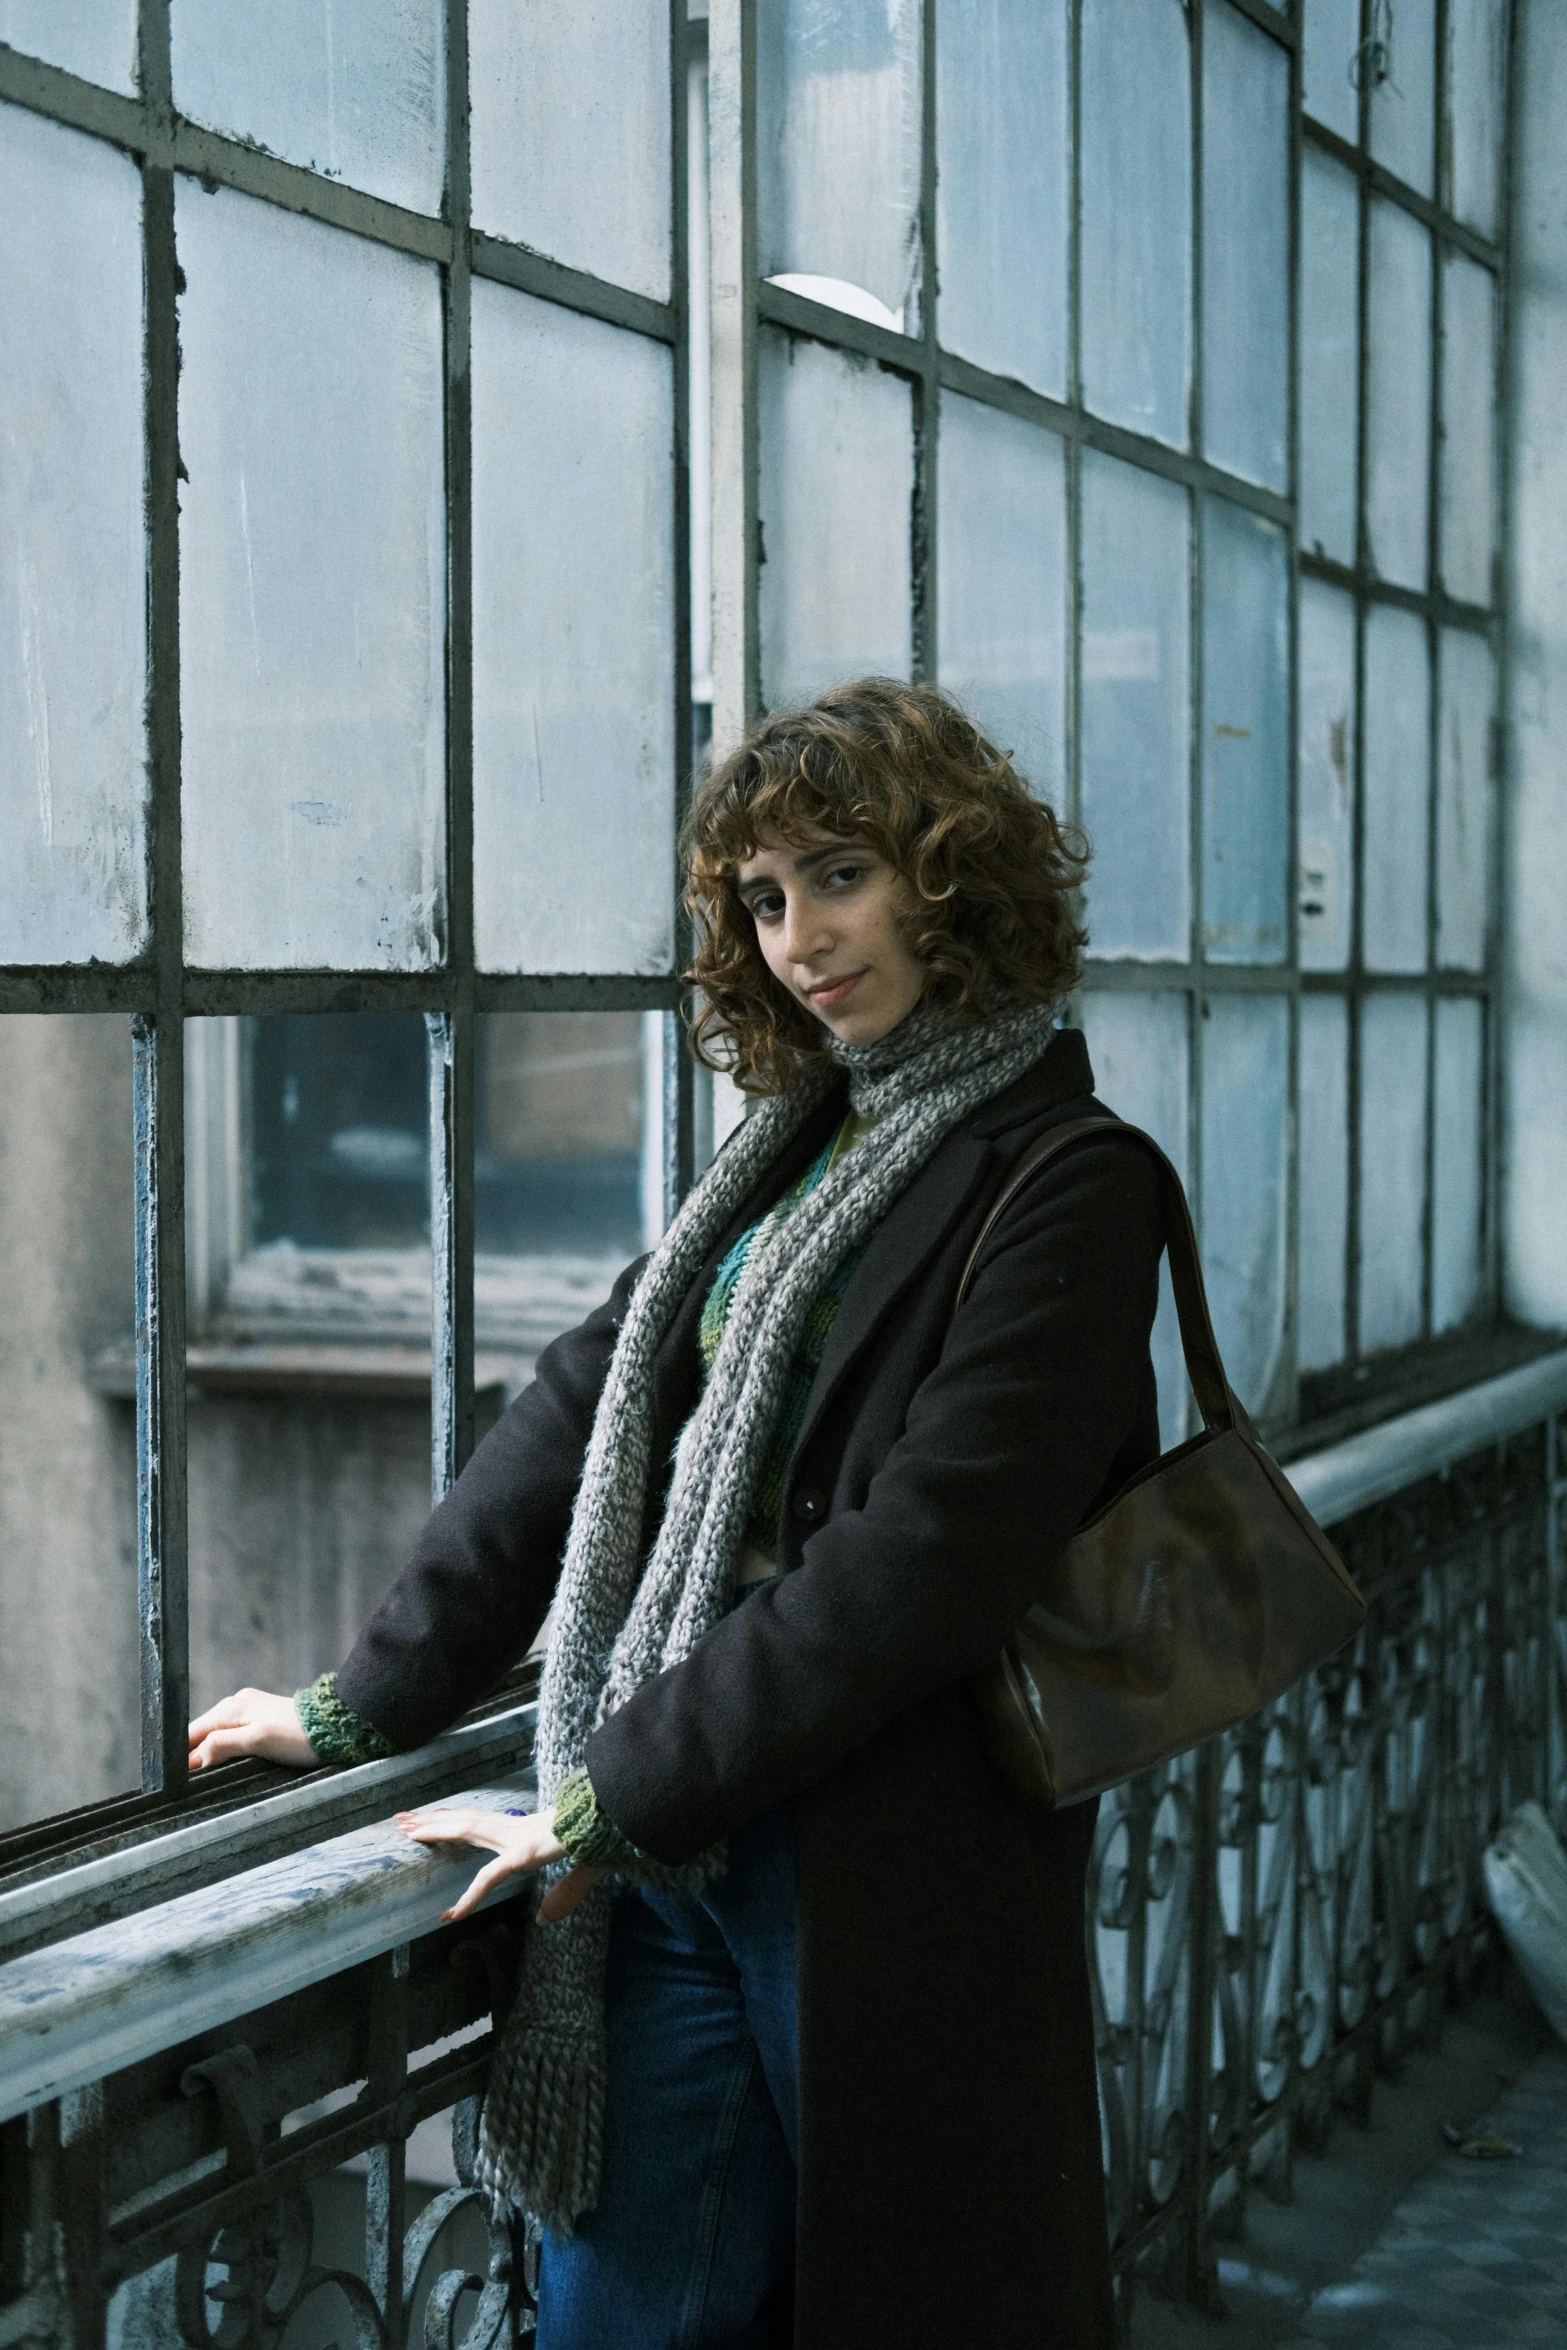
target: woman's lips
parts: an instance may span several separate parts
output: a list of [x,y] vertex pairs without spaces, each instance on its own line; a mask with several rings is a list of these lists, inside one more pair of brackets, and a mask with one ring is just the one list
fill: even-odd
[[845,1002],[849,994],[865,974],[861,970],[842,979],[811,988],[807,991],[814,1007],[819,1011],[835,1009]]

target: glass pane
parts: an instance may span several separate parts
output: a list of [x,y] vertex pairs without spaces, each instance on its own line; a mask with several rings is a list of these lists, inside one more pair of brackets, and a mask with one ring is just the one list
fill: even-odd
[[1209,0],[1204,15],[1203,82],[1203,317],[1205,453],[1213,462],[1282,491],[1286,483],[1289,245],[1289,53],[1222,0]]
[[1421,1334],[1427,1107],[1427,1006],[1422,996],[1389,993],[1367,996],[1361,1006],[1360,1122],[1360,1348],[1363,1353],[1411,1341]]
[[186,957],[199,966],[423,968],[435,960],[440,923],[444,784],[442,422],[442,336],[439,277],[435,268],[237,194],[179,181],[175,212],[183,272],[180,438],[189,480],[182,497],[181,573]]
[[1359,96],[1357,86],[1357,62],[1361,40],[1361,0],[1305,0],[1303,31],[1303,103],[1307,112],[1346,140],[1356,143],[1359,135]]
[[240,0],[172,0],[171,41],[175,102],[181,114],[259,144],[274,154],[406,206],[430,213],[439,210],[442,186],[444,27],[438,0]]
[[1358,205],[1355,179],[1347,170],[1307,146],[1302,155],[1300,370],[1300,532],[1302,544],[1347,565],[1355,561],[1357,493],[1356,463],[1359,350],[1358,305]]
[[0,399],[5,455],[0,470],[0,961],[126,961],[143,947],[146,921],[144,813],[144,583],[140,180],[134,163],[107,147],[13,108],[0,108],[0,318]]
[[1365,651],[1363,870],[1363,957],[1368,970],[1409,973],[1425,969],[1427,957],[1430,677],[1426,622],[1413,614],[1376,604],[1367,611]]
[[662,5],[627,6],[595,0],[468,0],[473,224],[655,299],[669,299],[671,195],[670,10]]
[[1084,398],[1099,414],[1183,447],[1189,438],[1188,400],[1191,365],[1191,185],[1190,63],[1187,26],[1181,0],[1084,0],[1081,36],[1082,208],[1081,245],[1082,370]]
[[1095,859],[1088,887],[1093,953],[1185,959],[1190,949],[1189,501],[1183,488],[1087,450],[1082,457],[1081,809]]
[[1347,1005],[1341,996],[1302,997],[1299,1051],[1299,1186],[1298,1355],[1302,1371],[1326,1368],[1342,1361],[1345,1351],[1345,1286],[1348,1180]]
[[1439,967],[1478,971],[1484,967],[1489,916],[1494,801],[1493,738],[1496,676],[1489,642],[1465,631],[1442,632],[1438,764],[1436,958]]
[[1204,1003],[1202,1086],[1202,1238],[1204,1271],[1217,1336],[1230,1382],[1249,1411],[1265,1414],[1282,1406],[1286,1217],[1285,1210],[1289,1007],[1284,997],[1219,994]]
[[[1083,997],[1083,1021],[1093,1065],[1096,1093],[1120,1116],[1145,1129],[1162,1146],[1185,1181],[1188,1169],[1189,997],[1183,992],[1132,993],[1089,991]],[[1151,1342],[1158,1389],[1161,1438],[1166,1448],[1183,1440],[1188,1431],[1189,1392],[1166,1260],[1160,1267],[1160,1301]]]
[[1203,650],[1204,673],[1202,938],[1206,954],[1215,961],[1272,963],[1283,960],[1287,948],[1288,800],[1288,552],[1285,534],[1276,526],[1217,497],[1205,499]]
[[940,256],[940,335],[943,346],[994,372],[1018,378],[1044,393],[1063,398],[1066,386],[1066,293],[1068,166],[1067,7],[1062,0],[943,0],[938,12],[938,249]]
[[772,0],[758,12],[757,83],[759,237],[762,276],[801,281],[800,290],[859,309],[869,296],[872,316],[895,329],[915,325],[910,310],[919,267],[918,216],[921,176],[920,0],[845,0],[826,8],[817,0]]
[[1495,284],[1490,272],[1461,255],[1448,255],[1443,264],[1442,436],[1440,479],[1441,569],[1445,586],[1454,597],[1484,606],[1492,601],[1492,563],[1495,534]]
[[1437,1333],[1458,1326],[1479,1303],[1482,1274],[1483,1009],[1478,999],[1442,999],[1435,1007],[1432,1239],[1432,1329]]
[[1383,578],[1421,589],[1426,586],[1430,393],[1431,244],[1428,234],[1412,217],[1387,202],[1373,199],[1370,226],[1369,351],[1367,409],[1367,529],[1371,562]]
[[1312,970],[1343,969],[1349,960],[1353,905],[1353,760],[1355,676],[1355,618],[1353,598],[1316,580],[1302,579],[1299,590],[1298,759],[1299,862],[1298,934],[1300,966]]
[[473,285],[475,927],[477,956],[483,969],[630,973],[668,970],[673,950],[674,697],[672,353],[668,347],[492,283]]
[[912,402],[909,384],[861,359],[776,333],[763,333],[759,358],[760,507],[763,559],[759,585],[762,691],[771,708],[818,693],[835,681],[873,673],[908,677],[911,658],[911,512],[913,492]]
[[136,0],[70,0],[67,7],[58,0],[0,0],[0,43],[96,82],[129,93],[136,89]]
[[1499,162],[1506,103],[1507,0],[1447,0],[1447,114],[1443,145],[1443,198],[1453,213],[1489,237],[1495,235],[1498,223]]
[[1366,66],[1371,85],[1371,151],[1376,160],[1424,195],[1433,193],[1433,124],[1434,118],[1437,0],[1400,0],[1396,12],[1388,7],[1373,38],[1380,44],[1380,55],[1374,51]]
[[136,1546],[134,1206],[130,1021],[123,1016],[10,1015],[0,1020],[0,1093],[5,1101],[4,1181],[0,1183],[0,1269],[5,1301],[5,1345],[0,1351],[0,1539],[6,1564],[0,1579],[0,1831],[123,1792],[139,1783],[139,1728]]
[[938,630],[941,683],[953,690],[1041,796],[1064,809],[1065,644],[1066,635],[1065,467],[1063,445],[1053,434],[999,411],[950,394],[942,400],[939,478],[941,509]]

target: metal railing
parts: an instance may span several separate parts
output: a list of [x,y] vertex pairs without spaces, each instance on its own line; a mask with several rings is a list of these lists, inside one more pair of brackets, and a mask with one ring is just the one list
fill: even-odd
[[[524,1786],[532,1707],[514,1703],[410,1756],[260,1794],[248,1806],[70,1864],[0,1895],[0,2301],[0,2349],[89,2350],[115,2336],[213,2350],[306,2350],[319,2339],[400,2350],[409,2339],[486,2350],[532,2330],[528,2245],[491,2221],[471,2172],[492,2020],[505,2012],[518,1946],[505,1904],[457,1928],[439,1921],[468,1867],[410,1846],[384,1820],[398,1800]],[[1089,1907],[1114,2245],[1124,2275],[1161,2265],[1175,2287],[1202,2300],[1253,2179],[1286,2173],[1295,2141],[1368,2083],[1407,2035],[1434,2030],[1443,1997],[1471,1971],[1486,1937],[1479,1857],[1496,1824],[1527,1795],[1560,1810],[1567,1787],[1567,1568],[1567,1350],[1291,1465],[1289,1476],[1335,1534],[1372,1607],[1354,1647],[1237,1731],[1117,1791],[1100,1810]],[[365,2176],[354,2257],[334,2263],[312,2249],[323,2183],[348,2163]],[[420,2123],[450,2112],[455,2182],[412,2212],[405,2144]]]

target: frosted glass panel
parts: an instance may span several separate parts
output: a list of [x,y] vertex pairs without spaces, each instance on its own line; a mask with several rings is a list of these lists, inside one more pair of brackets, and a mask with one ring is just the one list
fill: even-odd
[[1358,358],[1358,204],[1355,178],[1347,170],[1309,146],[1302,153],[1300,372],[1300,532],[1303,545],[1349,565],[1356,557]]
[[632,6],[601,0],[468,0],[473,224],[620,285],[666,300],[670,292],[671,152],[669,10],[661,1]]
[[1064,690],[1066,623],[1065,468],[1063,445],[1054,435],[990,407],[949,395],[942,401],[939,482],[941,509],[938,632],[941,683],[954,690],[999,746],[1009,750],[1038,794],[1064,809]]
[[1231,1384],[1249,1411],[1277,1410],[1283,1361],[1286,1219],[1285,1209],[1289,1007],[1283,997],[1235,995],[1207,998],[1203,1028],[1202,1181],[1202,1237],[1204,1270],[1217,1336]]
[[1491,745],[1496,683],[1488,641],[1463,631],[1442,632],[1438,756],[1436,960],[1441,968],[1483,969],[1489,913],[1494,794]]
[[1441,999],[1435,1007],[1432,1238],[1432,1329],[1438,1333],[1462,1323],[1479,1301],[1482,1272],[1482,1147],[1483,1015],[1478,999]]
[[1191,354],[1191,225],[1190,56],[1182,0],[1084,0],[1081,36],[1081,315],[1083,392],[1088,405],[1100,414],[1178,446],[1187,445]]
[[1274,963],[1282,960],[1287,948],[1288,800],[1288,625],[1287,542],[1282,529],[1226,501],[1210,496],[1205,502],[1203,657],[1204,672],[1202,937],[1206,954],[1216,961]]
[[1371,77],[1371,150],[1375,159],[1424,195],[1433,193],[1434,123],[1437,0],[1398,0],[1396,11],[1389,8],[1379,34],[1386,43],[1383,78]]
[[831,683],[869,673],[909,676],[911,609],[912,406],[909,385],[870,363],[807,341],[764,332],[759,362],[760,511],[764,558],[759,585],[762,680],[769,707],[818,693]]
[[1289,253],[1289,68],[1287,51],[1222,0],[1208,0],[1204,15],[1203,82],[1203,256],[1204,441],[1208,457],[1235,473],[1280,489],[1286,485]]
[[1066,380],[1066,283],[1068,180],[1067,7],[1064,0],[944,0],[938,11],[938,247],[941,258],[940,333],[943,346],[995,372],[1016,377],[1048,395],[1064,396]]
[[1309,114],[1350,142],[1358,141],[1359,97],[1354,78],[1361,39],[1361,0],[1305,0],[1303,32],[1303,104]]
[[255,141],[281,157],[426,213],[439,210],[442,185],[444,31],[438,0],[220,0],[172,0],[171,36],[175,105],[190,119]]
[[758,12],[757,79],[759,236],[762,274],[816,277],[871,297],[888,325],[901,326],[917,279],[921,161],[920,0],[771,0]]
[[189,479],[181,499],[181,587],[186,955],[197,966],[423,968],[436,959],[440,924],[444,788],[442,424],[442,339],[439,279],[435,268],[236,194],[178,181],[175,218],[183,273],[180,441]]
[[137,0],[60,0],[0,0],[0,42],[92,81],[127,93],[135,90]]
[[1422,996],[1374,993],[1361,1006],[1360,1127],[1360,1352],[1412,1341],[1421,1334],[1427,1104],[1427,1006]]
[[1298,1355],[1302,1371],[1326,1368],[1342,1360],[1345,1352],[1346,1250],[1348,1199],[1347,1005],[1339,996],[1306,996],[1301,999],[1299,1048]]
[[1462,256],[1452,255],[1444,259],[1442,396],[1444,429],[1440,465],[1441,569],[1445,586],[1454,597],[1478,604],[1490,604],[1495,518],[1494,420],[1496,287],[1489,271]]
[[1505,111],[1507,0],[1447,0],[1447,120],[1443,144],[1443,197],[1457,216],[1489,237],[1497,232],[1499,165]]
[[1424,971],[1427,959],[1430,676],[1426,624],[1413,614],[1375,604],[1367,610],[1365,649],[1363,879],[1363,955],[1367,969],[1385,972]]
[[1186,492],[1174,484],[1085,449],[1082,460],[1081,813],[1095,856],[1087,889],[1093,953],[1184,959],[1190,948],[1189,507]]
[[133,162],[97,142],[10,107],[0,108],[0,408],[0,962],[126,961],[144,944],[144,600],[140,180]]
[[674,742],[672,354],[668,347],[492,283],[473,285],[475,927],[478,964],[488,970],[641,973],[668,970],[672,954]]
[[1426,586],[1430,376],[1431,251],[1429,236],[1412,217],[1386,202],[1373,200],[1370,225],[1369,352],[1367,410],[1367,527],[1372,563],[1383,578],[1422,589]]
[[[1116,993],[1089,991],[1083,998],[1083,1023],[1094,1071],[1095,1091],[1120,1116],[1148,1131],[1167,1153],[1184,1180],[1188,1171],[1189,999],[1184,992]],[[1166,1260],[1160,1267],[1160,1301],[1151,1342],[1158,1389],[1161,1438],[1166,1447],[1182,1441],[1188,1431],[1189,1392]]]
[[1353,764],[1355,677],[1355,617],[1352,597],[1313,579],[1302,579],[1299,586],[1298,942],[1301,967],[1310,970],[1344,969],[1350,957],[1353,907]]

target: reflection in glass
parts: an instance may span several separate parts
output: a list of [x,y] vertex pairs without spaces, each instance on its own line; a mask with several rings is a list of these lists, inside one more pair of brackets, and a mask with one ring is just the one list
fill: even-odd
[[1347,1003],[1338,995],[1307,995],[1301,999],[1299,1050],[1298,1352],[1302,1371],[1325,1369],[1341,1361],[1345,1353],[1346,1253],[1348,1202],[1348,1132]]
[[198,966],[424,968],[437,954],[444,798],[442,416],[442,334],[438,272],[431,266],[240,195],[178,181],[175,220],[187,290],[181,305],[180,451],[189,474],[181,509],[181,653],[187,958]]
[[1443,421],[1440,473],[1440,537],[1442,582],[1453,597],[1482,605],[1491,603],[1495,528],[1495,451],[1494,447],[1496,295],[1492,273],[1462,255],[1450,254],[1443,261],[1442,395]]
[[1497,230],[1500,150],[1505,113],[1508,10],[1506,0],[1447,0],[1446,122],[1443,144],[1443,200],[1459,218],[1489,237]]
[[0,43],[104,86],[130,94],[136,89],[137,0],[50,0],[0,0]]
[[1355,179],[1347,169],[1309,146],[1302,151],[1301,292],[1299,375],[1300,427],[1300,536],[1303,545],[1347,565],[1354,563],[1356,543],[1356,462],[1359,346],[1358,311],[1358,199]]
[[1179,485],[1085,449],[1081,477],[1081,813],[1095,856],[1089,879],[1089,919],[1094,954],[1185,957],[1190,948],[1189,811],[1189,501]]
[[[1090,990],[1083,995],[1083,1023],[1094,1071],[1095,1091],[1121,1117],[1151,1133],[1185,1180],[1188,1168],[1189,997],[1183,992],[1122,993]],[[1160,1300],[1151,1343],[1158,1389],[1161,1440],[1166,1447],[1181,1442],[1188,1432],[1190,1397],[1166,1260],[1160,1268]]]
[[1205,455],[1230,471],[1281,490],[1286,486],[1289,239],[1289,65],[1287,52],[1223,0],[1207,0],[1203,21],[1203,428]]
[[937,13],[938,174],[937,201],[942,346],[994,372],[1017,378],[1045,394],[1062,398],[1066,387],[1066,278],[1069,139],[1066,0],[944,0]]
[[1188,444],[1191,359],[1191,222],[1192,188],[1189,40],[1182,0],[1084,0],[1081,34],[1081,275],[1083,392],[1088,405],[1103,416],[1180,447]]
[[1302,39],[1302,101],[1306,112],[1350,142],[1358,141],[1359,97],[1356,85],[1357,61],[1361,43],[1361,0],[1304,0]]
[[1298,942],[1301,967],[1310,970],[1343,969],[1349,960],[1353,909],[1353,780],[1355,665],[1355,611],[1351,595],[1313,579],[1302,579],[1299,586]]
[[1384,972],[1424,971],[1427,959],[1430,681],[1427,627],[1422,617],[1376,603],[1367,609],[1365,624],[1365,704],[1363,724],[1363,956],[1367,969]]
[[1280,995],[1212,995],[1204,1004],[1202,1083],[1202,1245],[1205,1276],[1219,1343],[1231,1384],[1249,1412],[1275,1411],[1283,1363],[1286,1218],[1285,1208],[1289,1006]]
[[1427,1108],[1427,1005],[1422,995],[1379,992],[1365,997],[1360,1008],[1360,1352],[1409,1342],[1421,1335]]
[[667,346],[493,283],[475,283],[472,309],[475,929],[478,963],[487,970],[650,972],[668,969],[673,949],[674,701],[672,443],[672,354]]
[[897,323],[904,324],[919,273],[918,216],[921,170],[920,0],[845,0],[829,9],[816,0],[771,0],[757,15],[758,210],[762,276],[836,280],[869,296]]
[[408,207],[429,213],[439,210],[442,186],[444,35],[440,0],[208,0],[172,0],[170,34],[175,104],[187,118],[257,143],[276,155]]
[[1482,1275],[1483,1006],[1476,998],[1440,999],[1435,1007],[1432,1236],[1432,1329],[1438,1333],[1461,1324],[1480,1302]]
[[1371,561],[1381,577],[1422,590],[1426,586],[1430,399],[1431,247],[1429,235],[1411,216],[1384,200],[1371,200],[1370,253],[1366,524]]
[[833,682],[869,673],[910,675],[912,412],[910,386],[864,360],[774,332],[763,332],[759,357],[759,498],[763,561],[759,584],[762,690],[770,708],[817,693]]
[[1395,10],[1387,9],[1378,35],[1385,43],[1381,73],[1371,73],[1371,151],[1374,159],[1425,196],[1433,192],[1436,0],[1418,0],[1413,7],[1406,1]]
[[1203,610],[1203,837],[1202,934],[1205,953],[1215,961],[1273,963],[1283,960],[1287,948],[1288,798],[1288,624],[1287,541],[1278,526],[1212,495],[1204,501]]
[[1065,471],[1063,444],[1055,435],[990,407],[951,394],[942,400],[939,481],[942,512],[938,631],[941,683],[956,693],[987,733],[1008,752],[1039,795],[1064,810],[1065,639],[1066,635]]
[[1490,903],[1494,807],[1493,736],[1496,673],[1489,641],[1466,631],[1444,630],[1441,637],[1437,783],[1436,961],[1441,968],[1480,971],[1484,967]]
[[631,6],[612,0],[468,0],[472,210],[474,226],[661,301],[670,296],[671,146],[669,12],[658,6]]
[[0,838],[0,962],[127,961],[145,942],[143,418],[139,175],[133,162],[108,147],[8,106],[0,109],[0,418]]

